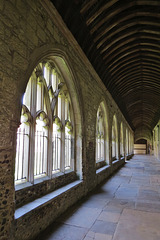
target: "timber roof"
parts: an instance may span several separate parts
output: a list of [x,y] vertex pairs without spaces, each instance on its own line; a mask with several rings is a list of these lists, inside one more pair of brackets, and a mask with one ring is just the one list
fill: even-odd
[[144,127],[151,131],[158,121],[160,117],[160,0],[73,0],[51,0],[66,24],[83,50],[108,90],[111,94],[134,131],[135,130]]

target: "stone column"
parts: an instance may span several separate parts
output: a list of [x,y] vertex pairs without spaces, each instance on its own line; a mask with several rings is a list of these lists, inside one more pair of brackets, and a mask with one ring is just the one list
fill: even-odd
[[0,123],[1,127],[5,127],[5,129],[2,128],[0,142],[0,240],[10,240],[14,239],[14,235],[15,229],[14,222],[15,200],[14,179],[15,162],[16,138],[16,134],[19,124],[18,122],[10,121],[12,122],[6,121],[1,124],[1,120]]
[[94,112],[92,107],[90,106],[88,109],[86,116],[85,123],[84,128],[85,126],[84,137],[85,141],[84,143],[85,151],[85,155],[83,163],[83,180],[85,181],[86,187],[86,192],[90,191],[91,190],[95,187],[96,181],[96,158],[95,153],[96,141],[95,136],[96,138],[96,132],[95,134],[96,128],[96,119],[92,119],[96,117],[96,112]]

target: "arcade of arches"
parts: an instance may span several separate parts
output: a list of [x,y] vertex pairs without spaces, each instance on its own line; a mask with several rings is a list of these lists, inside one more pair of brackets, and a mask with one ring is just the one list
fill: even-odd
[[[62,1],[23,0],[7,1],[1,0],[0,5],[0,43],[1,47],[0,56],[0,122],[1,126],[0,147],[0,240],[28,240],[34,238],[61,214],[125,164],[126,160],[131,159],[134,153],[134,143],[140,139],[145,139],[147,147],[149,146],[150,154],[154,154],[156,158],[160,159],[160,146],[159,141],[160,133],[158,120],[160,116],[150,116],[156,121],[149,132],[149,118],[147,110],[151,111],[150,107],[146,101],[146,92],[143,92],[144,100],[144,123],[141,127],[140,122],[143,117],[143,110],[138,108],[139,116],[135,110],[135,117],[132,105],[137,105],[139,100],[127,87],[130,81],[126,82],[126,92],[124,86],[117,94],[118,86],[123,84],[122,78],[129,74],[134,75],[122,57],[116,51],[115,46],[108,45],[104,47],[107,36],[102,36],[101,27],[96,37],[96,25],[100,26],[103,2],[106,1],[73,1],[73,8],[71,12],[71,1],[67,1],[66,13],[62,7]],[[86,30],[86,42],[81,43],[81,37],[74,36],[75,26],[79,24],[76,20],[72,29],[69,17],[74,9],[83,15],[82,26],[88,11],[89,17],[87,30],[77,29],[84,36]],[[111,69],[104,67],[107,74],[104,74],[100,66],[102,57],[96,47],[103,53],[108,48],[113,48],[113,54],[103,55],[103,59]],[[153,68],[156,72],[154,81],[156,86],[156,76],[159,71],[158,67],[159,57],[151,56]],[[91,40],[91,47],[87,46],[88,36],[88,28],[97,40],[98,48]],[[129,72],[126,72],[116,64],[110,65],[116,55]],[[155,26],[153,41],[155,53],[160,47],[154,44],[155,38],[160,39]],[[119,2],[111,0],[105,6],[106,12],[108,7],[112,11],[113,3]],[[142,73],[137,72],[137,76],[146,74],[145,65],[141,64]],[[94,5],[101,12],[94,13]],[[132,24],[132,17],[129,21],[127,18],[122,21],[128,21]],[[152,113],[160,111],[154,107]],[[148,73],[148,80],[154,77]],[[156,4],[153,0],[152,12]],[[136,94],[136,86],[131,86]],[[158,93],[153,98],[157,102]],[[127,99],[131,93],[131,102]],[[134,3],[133,8],[131,12],[134,16]],[[109,34],[116,35],[118,40],[118,33]],[[96,59],[94,52],[98,51]],[[110,79],[113,75],[113,85]],[[123,5],[119,9],[125,10]],[[130,51],[126,41],[126,48]],[[133,64],[134,71],[137,65]],[[110,25],[109,18],[106,23]],[[117,89],[115,79],[117,76]],[[119,99],[122,93],[122,101]]]

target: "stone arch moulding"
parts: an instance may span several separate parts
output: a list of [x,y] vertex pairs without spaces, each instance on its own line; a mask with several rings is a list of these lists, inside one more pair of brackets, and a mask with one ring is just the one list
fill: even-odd
[[75,123],[75,143],[76,149],[75,147],[76,165],[76,171],[80,179],[82,179],[82,146],[83,127],[82,129],[83,118],[83,114],[82,108],[83,110],[83,104],[80,99],[82,99],[80,90],[78,85],[75,79],[77,79],[76,74],[70,60],[68,50],[64,46],[60,46],[56,47],[50,44],[47,44],[34,50],[30,57],[30,62],[27,70],[24,75],[23,90],[24,93],[29,79],[32,73],[34,68],[38,65],[38,63],[44,60],[48,59],[54,62],[58,68],[62,75],[64,79],[70,94],[71,101],[74,114],[73,118]]
[[139,131],[135,131],[134,138],[134,140],[135,142],[140,139],[145,139],[151,142],[152,142],[153,135],[152,132],[147,129],[142,129],[142,131],[138,130]]
[[139,137],[135,139],[135,142],[141,139],[148,140],[146,141],[150,143],[151,144],[152,144],[152,140],[146,137]]

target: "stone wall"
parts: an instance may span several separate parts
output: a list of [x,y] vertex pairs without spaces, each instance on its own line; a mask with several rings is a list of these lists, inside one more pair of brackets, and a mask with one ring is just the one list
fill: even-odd
[[[107,104],[109,114],[108,119],[110,123],[109,132],[109,149],[111,149],[111,126],[114,113],[117,117],[118,129],[122,120],[124,125],[124,137],[125,135],[125,126],[131,130],[119,109],[77,43],[62,21],[60,16],[49,1],[31,0],[1,0],[0,4],[0,85],[0,127],[1,131],[0,142],[0,240],[21,239],[23,233],[28,239],[32,236],[37,234],[46,226],[68,207],[94,188],[98,183],[105,178],[105,170],[97,181],[95,161],[95,139],[96,113],[99,105],[102,100]],[[53,203],[48,203],[48,207],[43,208],[43,213],[36,210],[21,218],[14,220],[15,200],[14,177],[15,154],[16,148],[16,132],[20,122],[21,100],[29,78],[35,66],[45,57],[52,57],[53,53],[59,56],[64,56],[70,64],[76,90],[76,96],[80,106],[82,129],[80,136],[82,143],[82,172],[83,186],[75,190],[70,192],[67,198],[67,205],[64,198],[60,199],[58,211]],[[17,197],[17,204],[21,206],[20,200],[24,199],[23,192],[16,193]],[[34,187],[33,191],[42,192],[39,189]],[[122,164],[120,160],[118,167]],[[32,226],[28,223],[32,222]],[[17,231],[15,239],[15,231]],[[109,155],[111,159],[111,153]]]
[[54,178],[50,179],[42,180],[42,182],[38,182],[37,184],[26,186],[28,187],[23,187],[22,189],[18,189],[18,186],[16,186],[17,188],[15,195],[15,207],[17,208],[22,206],[29,202],[30,202],[55,190],[67,184],[76,180],[77,180],[77,176],[75,172],[69,172],[71,173],[63,174],[59,174],[57,177],[57,174]]
[[62,195],[55,197],[53,200],[49,201],[45,204],[43,204],[43,207],[41,206],[29,212],[20,218],[16,219],[15,224],[16,230],[16,234],[15,239],[18,240],[26,240],[31,239],[34,237],[43,230],[50,224],[62,213],[66,210],[77,201],[84,196],[84,184],[81,184],[67,191]]

